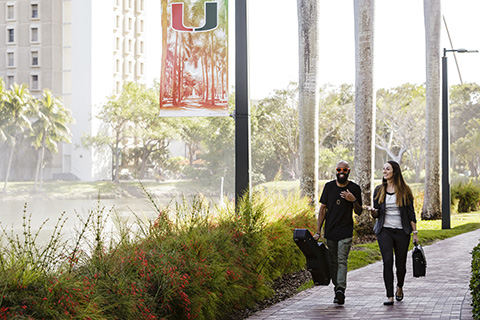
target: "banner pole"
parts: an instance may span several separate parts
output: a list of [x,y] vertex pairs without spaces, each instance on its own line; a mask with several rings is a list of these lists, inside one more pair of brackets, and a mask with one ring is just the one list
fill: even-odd
[[247,0],[235,0],[235,35],[236,39],[235,44],[235,86],[236,90],[235,97],[235,198],[237,206],[239,201],[251,188],[251,174],[250,170],[251,166],[250,120],[249,97],[248,37]]

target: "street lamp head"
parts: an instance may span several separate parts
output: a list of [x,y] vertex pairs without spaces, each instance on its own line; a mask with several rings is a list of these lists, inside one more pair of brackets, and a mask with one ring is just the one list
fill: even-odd
[[467,53],[475,53],[480,51],[477,50],[469,50],[462,48],[458,49],[454,49],[448,50],[445,48],[444,49],[444,57],[446,53],[446,52],[450,52]]
[[[455,50],[459,53],[471,53],[478,52],[478,50],[474,50],[460,49]],[[453,49],[452,51],[454,51]]]

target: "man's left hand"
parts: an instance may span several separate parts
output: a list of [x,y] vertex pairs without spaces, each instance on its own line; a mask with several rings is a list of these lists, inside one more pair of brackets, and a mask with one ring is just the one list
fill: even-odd
[[341,197],[348,201],[352,202],[356,201],[356,197],[347,189],[346,191],[342,191],[340,194]]

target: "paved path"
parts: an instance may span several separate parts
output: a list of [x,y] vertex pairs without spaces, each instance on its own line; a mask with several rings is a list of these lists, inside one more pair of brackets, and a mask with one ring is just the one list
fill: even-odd
[[254,320],[268,319],[277,320],[289,320],[293,319],[304,320],[331,319],[472,319],[469,286],[471,266],[471,251],[479,243],[480,235],[480,230],[476,230],[426,246],[424,249],[427,260],[427,270],[426,277],[414,278],[412,270],[411,250],[408,255],[407,268],[407,274],[404,287],[404,300],[391,306],[384,306],[382,302],[386,300],[382,274],[382,265],[381,261],[348,273],[348,285],[345,305],[339,306],[333,303],[333,288],[331,284],[327,286],[318,286],[304,291],[291,298],[252,315],[247,319]]

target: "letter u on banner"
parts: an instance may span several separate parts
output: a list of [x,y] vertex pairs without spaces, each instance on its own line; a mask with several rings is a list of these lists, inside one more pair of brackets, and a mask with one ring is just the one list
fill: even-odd
[[228,0],[210,1],[201,0],[193,1],[188,5],[182,2],[172,2],[172,0],[161,0],[162,16],[162,49],[160,81],[160,116],[166,117],[189,116],[228,116]]

